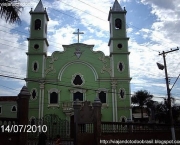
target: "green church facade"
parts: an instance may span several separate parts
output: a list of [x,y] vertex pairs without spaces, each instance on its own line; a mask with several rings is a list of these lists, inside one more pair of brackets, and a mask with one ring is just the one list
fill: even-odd
[[51,56],[47,56],[48,46],[49,46],[47,38],[47,24],[49,20],[48,15],[41,1],[39,2],[34,11],[32,9],[30,12],[31,17],[30,36],[27,41],[29,42],[27,56],[28,59],[27,64],[27,76],[26,80],[28,89],[31,93],[29,104],[29,119],[36,118],[41,118],[48,114],[56,114],[62,119],[70,120],[73,115],[73,102],[78,100],[82,103],[87,100],[92,102],[98,97],[102,103],[102,111],[101,121],[111,121],[115,122],[124,121],[131,119],[130,94],[130,80],[129,61],[128,40],[126,33],[126,10],[121,8],[117,0],[115,0],[113,7],[109,12],[108,20],[110,27],[110,37],[109,42],[110,56],[105,56],[103,52],[97,51],[93,51],[94,46],[81,43],[77,43],[68,45],[63,45],[64,51],[54,51]]

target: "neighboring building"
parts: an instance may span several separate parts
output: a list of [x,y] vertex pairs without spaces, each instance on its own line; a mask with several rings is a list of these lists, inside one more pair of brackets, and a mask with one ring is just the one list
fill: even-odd
[[17,96],[0,96],[0,118],[17,118]]
[[133,122],[141,122],[148,123],[150,121],[150,117],[148,112],[147,109],[148,108],[143,108],[143,118],[142,120],[141,112],[141,108],[138,106],[134,106],[132,109],[132,118]]
[[102,121],[123,121],[129,119],[132,117],[130,105],[130,79],[129,62],[128,39],[126,32],[126,10],[121,8],[120,4],[115,0],[113,7],[109,12],[108,20],[110,27],[110,35],[109,42],[110,56],[105,56],[103,52],[97,51],[99,52],[93,51],[94,45],[90,45],[78,43],[67,45],[63,45],[64,51],[62,52],[54,51],[51,56],[47,56],[47,53],[49,44],[47,38],[47,24],[49,20],[48,15],[42,4],[41,0],[40,0],[35,9],[30,11],[31,18],[29,42],[27,56],[28,60],[27,65],[27,79],[26,77],[27,86],[31,94],[29,105],[29,119],[40,118],[48,114],[57,114],[61,119],[73,120],[73,111],[72,106],[74,101],[78,99],[82,102],[87,100],[92,102],[98,96],[102,103]]

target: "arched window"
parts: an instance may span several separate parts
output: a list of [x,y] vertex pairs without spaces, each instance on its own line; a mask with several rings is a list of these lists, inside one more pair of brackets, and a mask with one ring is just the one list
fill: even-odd
[[48,91],[48,107],[59,107],[60,97],[60,90],[56,89],[57,88],[53,88],[49,90]]
[[83,93],[79,92],[75,92],[73,95],[73,101],[76,101],[78,98],[79,101],[83,101]]
[[99,94],[99,98],[102,104],[103,103],[107,103],[106,97],[106,93],[103,91],[102,90]]
[[[125,116],[121,116],[120,120],[121,121],[119,122],[126,123],[127,119]],[[124,125],[126,124],[122,125],[122,127],[126,127],[126,125]]]
[[53,91],[50,95],[50,104],[57,104],[58,102],[58,93],[54,92]]
[[122,27],[122,23],[121,19],[117,18],[115,21],[115,29],[121,29]]
[[40,30],[41,28],[41,20],[40,19],[36,19],[35,22],[35,30]]

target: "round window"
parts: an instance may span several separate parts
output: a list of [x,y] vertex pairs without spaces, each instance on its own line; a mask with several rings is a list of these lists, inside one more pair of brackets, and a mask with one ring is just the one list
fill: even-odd
[[122,44],[118,44],[118,46],[117,44],[118,48],[122,49],[120,48],[122,48]]
[[35,49],[38,49],[39,47],[38,43],[37,45],[36,43],[34,46]]

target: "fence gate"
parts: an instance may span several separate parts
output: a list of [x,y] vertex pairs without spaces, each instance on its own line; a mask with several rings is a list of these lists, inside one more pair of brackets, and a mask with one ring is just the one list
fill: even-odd
[[[69,121],[64,119],[60,119],[57,115],[53,114],[47,114],[49,115],[45,115],[42,119],[33,119],[28,123],[31,125],[41,126],[41,129],[42,131],[47,130],[46,132],[47,138],[47,144],[49,145],[53,145],[54,140],[58,134],[59,136],[60,134],[63,144],[72,145],[73,145],[73,139],[70,138],[70,125]],[[33,133],[28,133],[28,145],[36,145],[38,141],[39,132],[38,131]],[[39,128],[38,129],[39,131]]]

